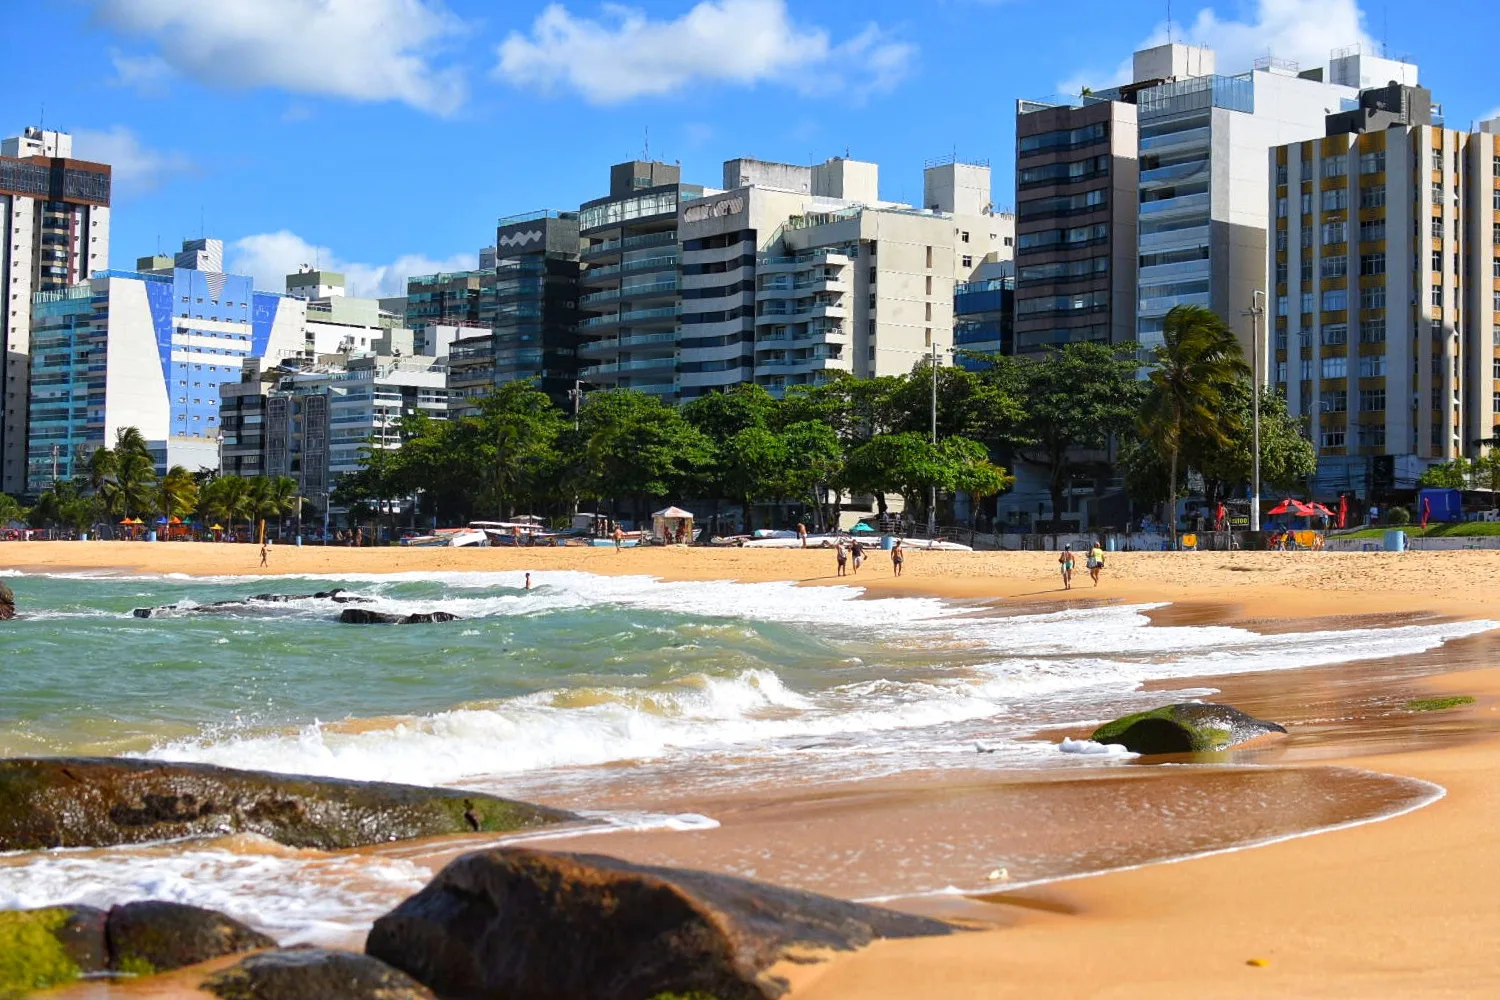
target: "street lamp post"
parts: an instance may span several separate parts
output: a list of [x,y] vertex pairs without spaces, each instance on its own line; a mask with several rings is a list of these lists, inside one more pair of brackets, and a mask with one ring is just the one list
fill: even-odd
[[[931,443],[936,446],[938,439],[937,435],[938,351],[935,339],[931,346]],[[936,534],[936,487],[935,483],[931,486],[928,519],[928,540],[935,540]]]
[[1260,367],[1261,355],[1259,321],[1265,312],[1264,301],[1266,292],[1256,289],[1252,294],[1252,302],[1249,312],[1252,322],[1252,494],[1250,514],[1250,531],[1260,532],[1261,494],[1260,453]]

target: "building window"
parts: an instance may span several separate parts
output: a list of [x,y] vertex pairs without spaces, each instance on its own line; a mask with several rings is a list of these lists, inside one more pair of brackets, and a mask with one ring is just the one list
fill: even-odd
[[1496,178],[1500,178],[1500,155],[1493,156],[1492,167],[1492,172]]
[[933,247],[928,245],[925,249],[925,266],[929,269],[933,267]]
[[1347,277],[1347,255],[1331,255],[1321,258],[1320,274],[1322,278]]
[[1276,218],[1283,219],[1287,217],[1288,213],[1288,197],[1282,196],[1277,198],[1276,209]]
[[1386,305],[1386,288],[1382,285],[1360,287],[1360,308],[1368,310],[1373,309],[1383,309]]
[[1288,266],[1286,262],[1277,262],[1275,265],[1275,284],[1282,285],[1286,283],[1288,279]]
[[1500,245],[1500,223],[1493,224],[1492,237],[1492,242],[1496,245]]
[[1312,196],[1310,192],[1303,192],[1300,197],[1300,211],[1302,215],[1309,215],[1312,211]]
[[1288,365],[1285,361],[1276,362],[1276,381],[1283,384],[1287,381]]
[[967,231],[961,231],[961,241],[967,244],[970,240],[970,233]]
[[1323,245],[1330,245],[1346,243],[1347,237],[1347,227],[1345,222],[1325,222],[1322,227]]
[[1346,431],[1341,430],[1324,430],[1321,436],[1322,446],[1326,448],[1333,448],[1344,447]]
[[1443,197],[1443,187],[1441,182],[1435,182],[1432,186],[1432,197],[1434,204],[1441,204]]
[[963,255],[961,259],[962,267],[967,268],[971,268],[973,265],[973,258],[969,255]]
[[1326,379],[1339,379],[1347,377],[1347,356],[1332,356],[1321,359],[1321,378]]
[[1342,156],[1336,156],[1322,160],[1322,177],[1327,178],[1346,176],[1347,172],[1347,160]]
[[1433,217],[1431,221],[1430,233],[1433,238],[1442,238],[1444,234],[1444,225],[1442,217]]
[[1289,233],[1284,229],[1276,230],[1275,247],[1278,252],[1284,252],[1288,250],[1289,238]]
[[1278,164],[1276,167],[1276,184],[1285,186],[1288,182],[1288,164]]
[[1432,165],[1431,169],[1440,173],[1443,169],[1443,160],[1441,150],[1434,149],[1431,154]]
[[1322,310],[1325,312],[1342,311],[1347,309],[1348,294],[1346,289],[1331,289],[1322,292]]
[[1361,412],[1375,412],[1384,411],[1386,396],[1384,387],[1379,389],[1361,389],[1359,396],[1359,408]]
[[1347,324],[1333,324],[1322,328],[1321,333],[1321,343],[1326,346],[1335,346],[1347,344],[1348,338],[1348,329]]
[[1314,311],[1316,297],[1313,292],[1303,292],[1301,296],[1301,312],[1308,315]]
[[1324,212],[1348,209],[1348,189],[1341,187],[1323,191],[1321,199],[1321,207]]
[[1285,295],[1281,295],[1277,297],[1276,306],[1276,316],[1281,317],[1285,317],[1289,315],[1289,297]]
[[1386,203],[1386,189],[1384,185],[1374,185],[1361,188],[1360,197],[1360,208],[1376,208],[1383,207]]
[[1386,357],[1382,354],[1360,356],[1360,376],[1368,378],[1375,377],[1383,377],[1386,373]]
[[1434,285],[1431,289],[1431,305],[1435,307],[1441,307],[1443,303],[1443,289],[1441,285]]
[[1359,237],[1362,242],[1373,242],[1384,241],[1386,234],[1386,229],[1384,220],[1362,221],[1359,228]]
[[1348,408],[1348,394],[1347,390],[1336,390],[1327,394],[1327,400],[1330,412],[1347,412]]
[[[1299,241],[1302,249],[1311,249],[1313,241],[1313,231],[1311,227],[1305,226],[1301,228]],[[1497,239],[1497,243],[1500,243],[1500,239]]]
[[1492,377],[1495,379],[1500,380],[1500,357],[1496,357],[1492,359]]
[[1386,256],[1383,252],[1374,254],[1360,256],[1360,272],[1361,276],[1383,275],[1386,271]]
[[1301,259],[1299,269],[1300,279],[1303,284],[1310,284],[1313,276],[1313,262],[1311,256],[1306,256]]
[[1431,250],[1431,267],[1434,272],[1440,274],[1443,270],[1443,255],[1441,250]]
[[1492,309],[1497,312],[1500,312],[1500,289],[1497,289],[1492,292],[1493,298],[1492,305]]
[[1312,379],[1313,363],[1311,359],[1300,359],[1300,377],[1303,382],[1307,382]]
[[1385,152],[1381,150],[1362,154],[1359,159],[1361,175],[1367,175],[1384,172],[1385,168]]

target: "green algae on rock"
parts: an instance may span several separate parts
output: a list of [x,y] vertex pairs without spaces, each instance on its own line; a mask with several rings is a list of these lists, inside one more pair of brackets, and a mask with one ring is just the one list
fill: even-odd
[[1403,706],[1407,711],[1422,712],[1440,711],[1475,703],[1475,698],[1471,696],[1450,696],[1448,697],[1441,697],[1414,699],[1405,702]]
[[207,765],[110,758],[23,758],[0,760],[0,850],[99,847],[245,832],[260,834],[290,847],[338,850],[413,838],[475,832],[507,832],[540,827],[576,819],[572,813],[476,793],[376,782],[362,782],[237,770]]
[[80,977],[83,971],[58,937],[69,922],[69,909],[62,906],[37,910],[0,912],[0,1000],[22,997],[34,990],[44,989],[70,982]]
[[1123,745],[1127,750],[1144,755],[1174,753],[1217,752],[1272,734],[1286,734],[1285,728],[1277,724],[1260,720],[1229,706],[1212,704],[1184,703],[1171,705],[1121,718],[1097,728],[1090,737],[1096,743]]

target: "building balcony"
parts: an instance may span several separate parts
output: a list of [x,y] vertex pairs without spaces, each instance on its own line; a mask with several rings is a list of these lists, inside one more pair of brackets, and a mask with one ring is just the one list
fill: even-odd
[[676,273],[679,257],[674,253],[632,260],[621,263],[587,268],[580,273],[579,280],[581,284],[592,285],[627,274],[667,271]]
[[1206,214],[1210,207],[1210,196],[1207,192],[1159,200],[1143,202],[1139,205],[1139,216],[1143,220],[1194,214]]
[[593,245],[582,252],[582,260],[589,261],[603,259],[633,250],[664,246],[675,246],[677,239],[676,231],[670,230],[665,232],[647,234],[620,239],[609,240]]
[[578,348],[578,353],[583,356],[600,357],[616,353],[620,350],[661,345],[675,345],[679,338],[677,332],[643,334],[609,338],[583,343]]
[[681,311],[677,306],[631,311],[608,315],[585,318],[579,325],[580,330],[588,330],[605,329],[626,324],[653,325],[674,324]]
[[675,371],[677,360],[675,354],[660,357],[608,363],[583,367],[579,371],[580,378],[598,380],[602,377],[614,376],[622,374],[652,371]]
[[1139,183],[1141,188],[1153,188],[1161,185],[1177,183],[1201,177],[1206,178],[1210,169],[1210,160],[1205,158],[1143,171],[1139,175]]
[[578,301],[580,308],[586,308],[622,300],[647,299],[675,295],[679,288],[679,281],[674,277],[669,279],[596,292],[582,296]]

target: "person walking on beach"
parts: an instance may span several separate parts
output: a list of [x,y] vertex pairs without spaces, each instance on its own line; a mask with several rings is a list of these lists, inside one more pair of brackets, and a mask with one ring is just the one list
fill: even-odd
[[1095,588],[1099,585],[1100,574],[1104,566],[1104,552],[1096,539],[1088,553],[1086,565]]
[[837,567],[837,576],[842,577],[847,575],[847,552],[843,541],[841,540],[835,546]]
[[1065,590],[1071,590],[1071,583],[1075,562],[1075,557],[1070,544],[1066,544],[1058,559]]
[[891,555],[894,576],[899,577],[902,575],[904,566],[904,555],[903,540],[898,537],[891,551]]
[[807,528],[805,523],[799,521],[797,528],[797,535],[804,550],[808,547],[807,540]]
[[262,542],[260,550],[260,567],[268,567],[269,545],[269,540]]
[[623,531],[618,524],[615,527],[612,535],[615,547],[617,551],[621,549],[623,541],[624,535]]
[[529,592],[532,588],[532,575],[529,571],[525,573],[524,589]]
[[864,547],[858,538],[851,541],[851,552],[853,568],[853,572],[857,575],[858,570],[864,559]]

